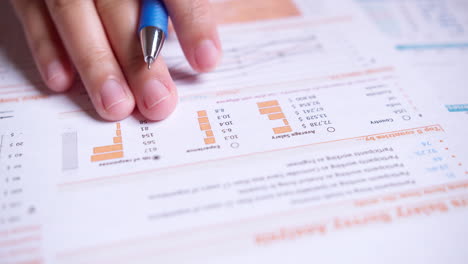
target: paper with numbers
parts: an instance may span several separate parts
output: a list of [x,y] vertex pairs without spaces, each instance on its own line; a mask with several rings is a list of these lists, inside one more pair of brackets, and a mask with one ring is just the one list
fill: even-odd
[[[464,263],[468,256],[466,245],[468,234],[468,155],[465,137],[468,130],[465,97],[467,90],[455,76],[445,97],[440,82],[428,80],[422,70],[401,53],[369,16],[361,1],[343,1],[341,7],[334,1],[253,0],[246,6],[239,1],[212,1],[221,25],[220,31],[224,47],[224,60],[214,72],[201,75],[191,71],[173,35],[169,38],[162,53],[179,90],[180,102],[176,112],[166,120],[156,123],[145,120],[137,113],[119,123],[99,120],[80,82],[66,95],[48,93],[36,72],[33,60],[18,53],[25,41],[8,7],[0,8],[10,23],[1,26],[9,37],[0,39],[0,263],[329,263],[343,262],[370,263]],[[456,75],[464,63],[452,55],[451,71],[439,72],[440,79]]]

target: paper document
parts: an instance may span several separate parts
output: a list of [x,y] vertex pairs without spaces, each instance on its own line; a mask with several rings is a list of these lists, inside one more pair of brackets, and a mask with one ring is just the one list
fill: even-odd
[[429,1],[369,1],[355,0],[364,9],[370,18],[387,38],[405,61],[411,65],[415,74],[419,72],[425,80],[432,84],[430,88],[431,93],[435,93],[449,113],[468,111],[468,94],[465,89],[468,78],[464,71],[468,66],[468,2],[461,0]]
[[[468,235],[468,156],[464,134],[468,129],[466,111],[448,111],[445,104],[463,104],[466,93],[457,79],[453,79],[454,87],[442,97],[440,83],[424,79],[424,69],[412,67],[415,61],[402,54],[369,16],[361,1],[343,1],[340,8],[330,1],[249,1],[256,12],[245,8],[241,1],[212,1],[218,16],[225,58],[215,72],[199,75],[189,68],[174,36],[169,37],[162,53],[179,90],[180,102],[174,114],[162,122],[149,122],[136,113],[121,122],[104,122],[98,118],[80,81],[66,95],[48,93],[34,69],[33,61],[14,51],[24,40],[11,29],[6,32],[12,36],[0,46],[0,137],[0,263],[278,263],[343,262],[382,263],[442,263],[464,263],[468,257],[465,247]],[[444,75],[458,76],[464,63],[453,54]]]

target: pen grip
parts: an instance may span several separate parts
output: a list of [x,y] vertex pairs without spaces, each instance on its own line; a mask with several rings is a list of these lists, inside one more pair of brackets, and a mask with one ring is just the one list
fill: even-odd
[[138,32],[145,27],[151,26],[156,27],[162,30],[167,37],[168,19],[168,13],[166,8],[162,0],[141,0],[141,5],[142,3],[141,9],[139,29]]

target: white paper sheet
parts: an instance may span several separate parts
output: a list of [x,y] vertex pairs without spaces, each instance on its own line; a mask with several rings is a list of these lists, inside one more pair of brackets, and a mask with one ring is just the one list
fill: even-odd
[[[324,2],[320,4],[324,13],[318,14],[300,10],[314,10],[306,1],[298,2],[297,15],[293,3],[285,0],[279,10],[271,10],[269,19],[258,21],[244,14],[241,20],[248,23],[221,26],[225,54],[223,62],[214,73],[195,75],[183,58],[175,39],[169,39],[163,51],[181,95],[179,107],[169,119],[158,123],[147,122],[137,114],[120,122],[102,122],[95,114],[80,83],[67,95],[52,95],[43,91],[31,60],[21,61],[25,54],[16,54],[13,43],[2,42],[0,94],[0,134],[7,143],[25,142],[24,152],[27,156],[18,175],[25,179],[27,194],[21,198],[26,207],[40,201],[41,217],[29,217],[19,224],[0,223],[0,234],[10,233],[18,227],[44,226],[43,239],[34,245],[37,250],[34,256],[23,253],[30,247],[22,238],[0,236],[0,263],[20,263],[24,260],[52,263],[196,263],[323,262],[388,262],[463,263],[466,259],[468,188],[467,152],[459,132],[467,129],[465,114],[447,114],[441,99],[433,92],[424,92],[432,84],[418,77],[373,25],[352,2],[344,2],[341,9],[330,10]],[[18,151],[2,147],[1,160],[2,180],[9,177],[3,172],[11,162],[5,156]],[[23,132],[25,140],[8,139],[8,133]],[[22,251],[10,245],[15,240]]]

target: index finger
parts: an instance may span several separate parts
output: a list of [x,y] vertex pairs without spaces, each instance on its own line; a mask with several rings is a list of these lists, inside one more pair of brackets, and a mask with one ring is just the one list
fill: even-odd
[[95,6],[94,1],[72,0],[46,0],[49,10],[67,50],[71,57],[78,71],[92,101],[97,111],[101,117],[110,120],[119,120],[125,118],[133,111],[135,104],[134,98],[129,88],[126,80],[120,66],[115,57],[112,49],[110,45]]
[[208,0],[165,0],[166,6],[169,12],[184,53],[192,68],[200,72],[205,72],[214,69],[218,63],[221,57],[221,43],[219,39],[216,22],[211,5]]

